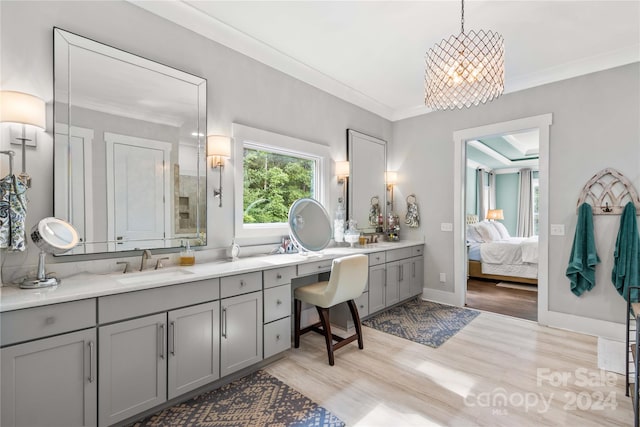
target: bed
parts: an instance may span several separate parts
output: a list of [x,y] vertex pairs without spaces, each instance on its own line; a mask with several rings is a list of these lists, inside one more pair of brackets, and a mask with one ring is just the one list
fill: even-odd
[[527,238],[511,237],[501,223],[484,221],[479,223],[468,218],[467,225],[468,276],[472,278],[479,278],[529,284],[537,284],[538,264],[538,240],[537,236]]

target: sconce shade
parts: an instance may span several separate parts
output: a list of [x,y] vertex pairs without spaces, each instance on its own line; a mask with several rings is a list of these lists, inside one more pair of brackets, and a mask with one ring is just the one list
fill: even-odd
[[226,136],[218,135],[209,135],[207,138],[207,156],[217,156],[227,158],[231,158],[231,138]]
[[504,220],[503,210],[501,209],[491,209],[487,211],[486,219],[491,220]]
[[0,91],[0,122],[6,122],[36,126],[37,127],[44,130],[46,126],[46,122],[45,111],[46,111],[45,102],[39,98],[25,93],[12,91]]
[[336,161],[335,166],[335,172],[336,176],[341,177],[349,177],[350,167],[349,161]]
[[385,173],[385,177],[386,183],[388,186],[395,185],[397,182],[397,172],[393,171],[386,171]]

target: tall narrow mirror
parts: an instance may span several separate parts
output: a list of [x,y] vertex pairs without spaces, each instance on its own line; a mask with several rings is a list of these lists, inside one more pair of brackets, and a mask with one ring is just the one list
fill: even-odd
[[348,184],[348,196],[347,211],[348,219],[357,220],[358,228],[366,232],[375,232],[378,226],[382,226],[381,222],[385,216],[386,198],[385,173],[386,169],[386,141],[349,129],[347,133],[347,151],[350,168]]
[[187,240],[194,246],[206,244],[206,80],[201,78],[60,29],[54,28],[54,215],[71,223],[79,233],[80,243],[69,254],[111,252],[139,249],[177,247]]

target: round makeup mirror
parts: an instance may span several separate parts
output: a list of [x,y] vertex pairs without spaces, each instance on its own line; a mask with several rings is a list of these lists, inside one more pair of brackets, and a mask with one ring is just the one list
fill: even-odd
[[39,221],[31,230],[30,236],[32,240],[40,249],[37,277],[26,277],[19,287],[29,289],[40,288],[58,285],[61,281],[54,277],[47,277],[45,269],[45,259],[47,253],[54,254],[61,254],[71,249],[76,246],[79,240],[78,233],[72,225],[62,220],[52,217],[47,217]]
[[332,234],[332,230],[329,215],[323,206],[316,200],[309,198],[303,198],[297,200],[291,205],[288,216],[288,220],[290,231],[290,235],[293,241],[301,250],[306,251],[315,252],[323,250],[329,244]]

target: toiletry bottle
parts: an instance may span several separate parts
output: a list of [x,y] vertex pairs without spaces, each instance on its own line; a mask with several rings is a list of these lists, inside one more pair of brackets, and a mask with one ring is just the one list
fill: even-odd
[[190,266],[195,264],[195,254],[192,249],[191,251],[190,244],[190,243],[187,239],[187,244],[186,248],[183,249],[180,254],[179,263],[182,266]]

